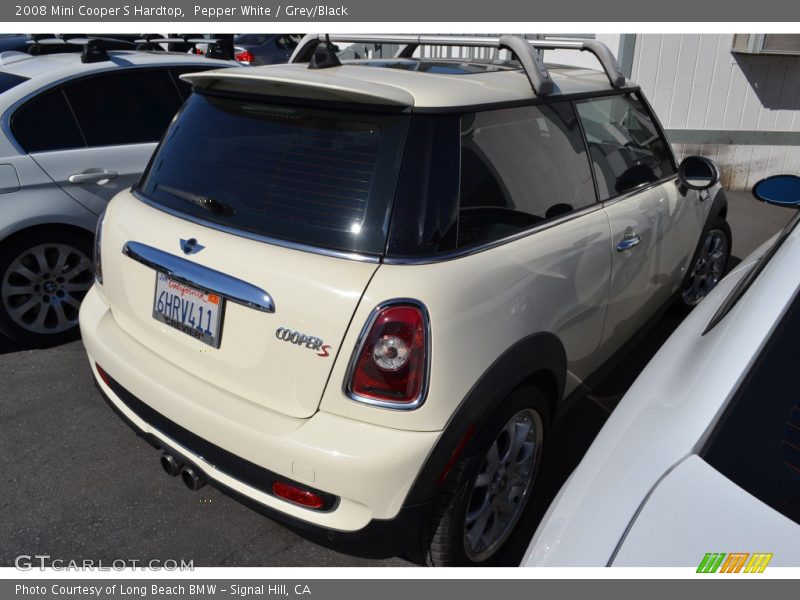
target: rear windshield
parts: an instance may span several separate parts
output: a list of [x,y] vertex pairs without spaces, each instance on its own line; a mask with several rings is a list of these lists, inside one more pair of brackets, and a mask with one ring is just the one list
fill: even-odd
[[27,78],[20,76],[0,71],[0,93],[7,91],[12,88],[27,80]]
[[138,187],[149,201],[202,220],[241,231],[301,244],[349,252],[380,255],[385,249],[389,215],[408,124],[408,115],[318,109],[196,94],[192,95],[169,130]]

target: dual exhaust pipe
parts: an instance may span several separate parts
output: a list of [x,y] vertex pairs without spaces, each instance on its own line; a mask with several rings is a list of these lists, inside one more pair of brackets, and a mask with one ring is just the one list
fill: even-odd
[[160,464],[167,475],[174,477],[180,475],[181,479],[188,489],[193,491],[197,491],[206,485],[207,482],[203,473],[198,468],[183,462],[178,458],[165,451],[160,458]]

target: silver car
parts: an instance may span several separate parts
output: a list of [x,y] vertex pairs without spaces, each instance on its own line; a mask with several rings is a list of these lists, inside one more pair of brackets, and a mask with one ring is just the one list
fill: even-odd
[[181,74],[231,65],[198,56],[160,52],[106,51],[98,44],[86,43],[83,51],[38,55],[14,51],[0,52],[0,277],[0,333],[15,341],[35,345],[58,343],[77,335],[78,307],[94,278],[91,265],[92,243],[97,219],[112,196],[137,181],[156,145],[191,89],[178,78]]

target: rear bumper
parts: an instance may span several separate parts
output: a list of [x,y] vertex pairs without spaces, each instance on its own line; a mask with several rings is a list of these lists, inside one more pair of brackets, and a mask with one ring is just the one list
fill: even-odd
[[[151,352],[119,327],[101,293],[94,287],[83,301],[80,317],[81,331],[96,383],[110,405],[131,427],[156,447],[168,449],[201,469],[215,487],[269,516],[344,550],[350,540],[359,554],[376,555],[367,549],[367,540],[373,536],[381,538],[377,546],[387,546],[386,555],[392,554],[388,542],[405,540],[428,509],[427,503],[408,508],[402,505],[439,435],[435,432],[411,432],[376,426],[320,411],[308,419],[295,419],[264,408],[200,380]],[[331,508],[321,512],[298,506],[270,494],[271,477],[292,481],[336,497]],[[108,384],[100,378],[95,363],[111,376]]]

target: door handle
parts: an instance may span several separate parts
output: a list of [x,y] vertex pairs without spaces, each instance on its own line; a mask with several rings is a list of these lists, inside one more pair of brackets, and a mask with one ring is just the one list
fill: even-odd
[[68,177],[68,182],[73,184],[94,183],[103,180],[112,179],[119,176],[119,172],[100,169],[91,169],[80,173],[73,174]]
[[634,233],[630,234],[626,234],[622,240],[617,244],[616,249],[619,252],[623,252],[631,249],[638,245],[641,241],[641,237]]

